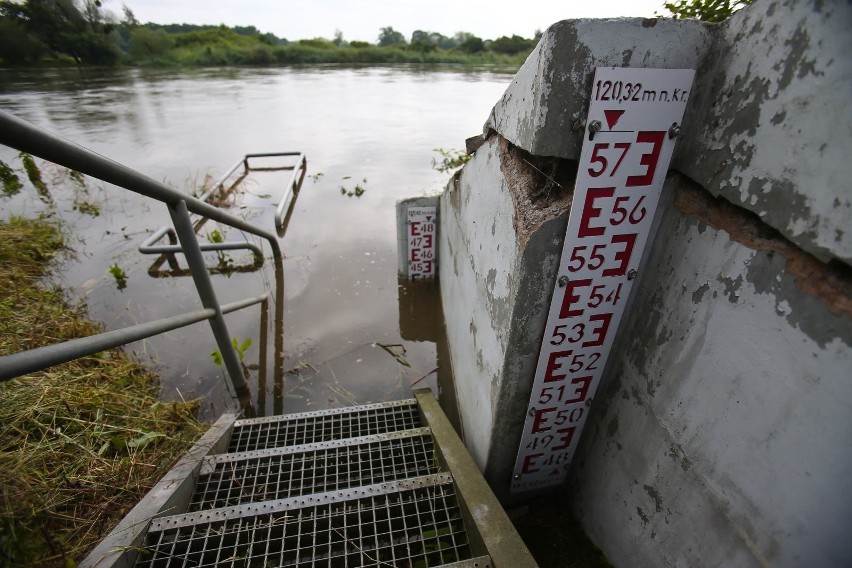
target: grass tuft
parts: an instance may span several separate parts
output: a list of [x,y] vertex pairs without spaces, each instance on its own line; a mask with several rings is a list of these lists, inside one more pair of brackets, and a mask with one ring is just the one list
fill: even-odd
[[[196,403],[159,403],[157,378],[116,350],[88,357],[0,384],[0,565],[74,565],[100,540],[190,446],[206,427],[195,420]],[[43,289],[36,284],[45,274],[48,262],[64,243],[58,225],[45,219],[30,220],[14,217],[0,225],[0,356],[100,331],[96,326],[64,302],[60,291]]]

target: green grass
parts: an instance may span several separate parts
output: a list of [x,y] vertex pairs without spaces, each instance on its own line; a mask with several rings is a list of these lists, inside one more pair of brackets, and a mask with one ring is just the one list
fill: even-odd
[[[0,565],[68,566],[79,560],[103,537],[189,447],[206,428],[195,419],[196,403],[160,403],[157,378],[116,350],[74,361],[0,384]],[[14,217],[0,224],[0,356],[97,332],[99,328],[65,303],[61,291],[38,286],[54,254],[63,246],[63,238],[57,225],[45,219],[30,220]]]
[[519,68],[528,54],[509,55],[487,52],[468,54],[457,50],[427,52],[401,47],[380,47],[376,46],[356,47],[318,46],[311,44],[292,44],[285,46],[271,46],[260,43],[246,45],[215,42],[206,44],[194,43],[175,47],[155,56],[125,59],[125,65],[151,67],[174,66],[226,66],[259,65],[324,64],[395,64],[406,63],[492,65]]

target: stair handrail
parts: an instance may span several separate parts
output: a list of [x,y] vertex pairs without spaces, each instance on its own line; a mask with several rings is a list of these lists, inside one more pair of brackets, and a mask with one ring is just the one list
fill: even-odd
[[[204,309],[182,315],[187,321],[175,322],[176,316],[127,328],[0,357],[0,382],[56,364],[53,360],[57,357],[66,361],[102,351],[103,346],[117,338],[125,339],[139,333],[139,327],[154,326],[149,331],[165,324],[180,327],[205,319],[209,321],[226,369],[238,396],[243,396],[249,392],[239,358],[233,345],[223,316],[225,306],[219,304],[188,212],[197,214],[266,239],[270,244],[275,259],[281,259],[281,250],[276,235],[198,199],[175,190],[126,166],[0,109],[0,143],[19,151],[24,152],[166,204]],[[262,297],[242,301],[239,309],[263,301]],[[135,339],[129,339],[113,346],[125,344]],[[91,340],[106,335],[108,339]],[[31,356],[37,350],[40,357]],[[78,355],[63,358],[72,353]]]

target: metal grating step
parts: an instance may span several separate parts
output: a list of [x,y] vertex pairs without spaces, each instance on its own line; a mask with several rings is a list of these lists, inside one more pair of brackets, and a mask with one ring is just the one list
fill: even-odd
[[370,436],[335,442],[213,456],[205,458],[190,504],[190,512],[337,490],[432,474],[438,471],[431,434],[427,427],[414,430]]
[[296,498],[157,519],[153,521],[143,552],[139,555],[137,566],[145,568],[176,566],[208,567],[221,565],[240,566],[348,567],[361,566],[430,567],[462,562],[459,566],[490,566],[488,558],[473,558],[450,474],[439,474],[410,480],[386,483],[352,490],[330,492],[307,498]]
[[417,428],[422,426],[415,399],[383,403],[379,403],[349,408],[319,411],[255,419],[239,420],[235,423],[228,452],[239,452],[315,443],[344,438],[350,438]]

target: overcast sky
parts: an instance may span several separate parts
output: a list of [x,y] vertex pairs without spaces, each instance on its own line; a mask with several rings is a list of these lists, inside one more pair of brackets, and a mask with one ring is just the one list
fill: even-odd
[[531,38],[537,29],[543,30],[556,21],[574,18],[604,18],[630,16],[652,17],[656,11],[663,12],[663,0],[451,0],[123,0],[107,0],[103,6],[120,16],[122,4],[128,5],[140,22],[244,25],[253,25],[263,32],[270,32],[290,40],[318,37],[333,38],[336,29],[342,30],[345,39],[375,42],[381,27],[391,26],[409,38],[414,30],[435,31],[451,37],[457,31],[468,31],[487,40],[515,34]]

